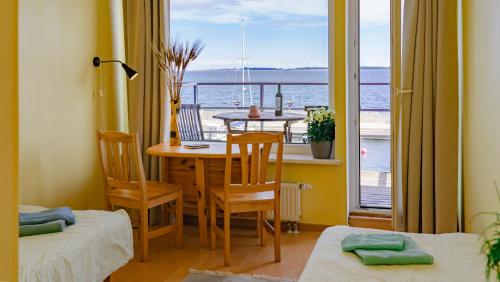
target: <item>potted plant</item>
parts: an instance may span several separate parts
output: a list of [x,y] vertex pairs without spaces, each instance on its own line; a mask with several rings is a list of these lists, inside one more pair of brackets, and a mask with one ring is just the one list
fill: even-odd
[[[475,215],[474,217],[482,215],[493,215],[496,220],[486,227],[481,234],[481,236],[483,239],[483,243],[481,247],[481,253],[486,256],[486,265],[485,270],[486,278],[489,282],[492,272],[495,275],[496,281],[500,281],[500,211],[494,212],[482,212]],[[499,203],[500,201],[500,192],[498,188],[496,181],[495,186]]]
[[314,158],[321,159],[327,159],[334,155],[334,151],[332,155],[332,151],[334,147],[335,133],[335,116],[333,112],[322,107],[316,110],[309,111],[305,121],[307,124],[307,137],[308,141],[311,145],[311,150]]
[[180,146],[181,142],[177,122],[177,115],[179,112],[181,104],[181,93],[185,71],[188,65],[197,58],[204,48],[203,44],[199,39],[191,43],[189,41],[183,42],[176,39],[165,45],[161,43],[159,48],[156,48],[153,44],[152,49],[156,59],[156,63],[160,70],[166,74],[166,85],[170,98],[170,145],[175,146]]

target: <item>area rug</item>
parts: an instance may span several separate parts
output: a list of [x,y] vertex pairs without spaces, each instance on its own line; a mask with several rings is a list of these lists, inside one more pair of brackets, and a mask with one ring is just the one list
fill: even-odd
[[234,274],[226,272],[218,272],[214,271],[202,270],[190,269],[187,277],[182,281],[187,282],[294,282],[298,281],[286,278],[271,277],[260,275],[256,275]]

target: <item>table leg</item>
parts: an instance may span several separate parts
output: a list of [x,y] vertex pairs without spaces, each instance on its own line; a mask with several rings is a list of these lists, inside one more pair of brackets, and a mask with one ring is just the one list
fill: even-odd
[[284,132],[285,138],[285,142],[288,143],[291,141],[291,123],[288,121],[286,121],[284,125]]
[[227,133],[231,133],[231,122],[227,121],[224,122],[226,127],[227,127]]
[[204,160],[196,157],[195,161],[196,179],[196,183],[198,192],[197,199],[198,213],[198,217],[200,237],[200,243],[202,247],[208,247],[207,238],[207,232],[206,209],[206,192],[205,171],[205,167]]

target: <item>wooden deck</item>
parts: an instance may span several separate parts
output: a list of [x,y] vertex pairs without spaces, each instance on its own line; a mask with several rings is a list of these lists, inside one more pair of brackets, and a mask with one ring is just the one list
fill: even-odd
[[360,199],[360,203],[362,207],[376,208],[391,208],[391,172],[385,172],[362,171],[361,174],[361,184]]

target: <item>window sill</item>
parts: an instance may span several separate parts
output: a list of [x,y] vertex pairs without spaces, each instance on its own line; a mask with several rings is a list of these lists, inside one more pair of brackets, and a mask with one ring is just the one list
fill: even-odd
[[[286,164],[299,164],[320,165],[335,166],[339,166],[341,165],[341,161],[336,159],[315,159],[309,154],[297,154],[285,153],[287,154],[283,154],[283,163]],[[271,153],[269,157],[269,162],[274,163],[276,160],[276,154]]]

